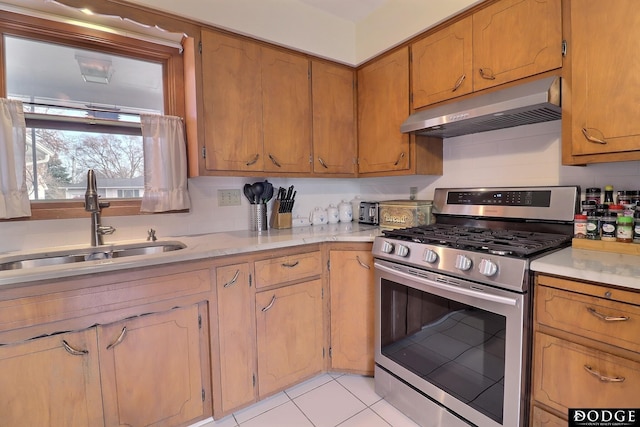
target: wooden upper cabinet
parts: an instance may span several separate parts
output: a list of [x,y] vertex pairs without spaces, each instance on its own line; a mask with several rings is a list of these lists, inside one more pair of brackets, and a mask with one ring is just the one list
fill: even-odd
[[358,140],[359,162],[358,169],[361,174],[381,172],[408,171],[410,167],[410,142],[409,135],[400,132],[400,126],[409,115],[409,47],[403,47],[368,64],[358,70]]
[[[473,84],[476,91],[562,67],[562,23],[561,0],[501,0],[473,14]],[[613,28],[609,22],[606,27]]]
[[264,154],[264,171],[269,172],[302,172],[309,173],[311,169],[310,161],[311,153],[311,102],[309,61],[306,57],[289,53],[284,51],[262,47],[262,67]]
[[322,175],[345,174],[353,176],[356,172],[356,139],[355,74],[352,68],[319,61],[312,61],[312,106],[313,128],[313,173]]
[[638,118],[640,110],[640,62],[637,57],[640,50],[640,14],[637,1],[631,0],[616,1],[615,7],[607,7],[606,3],[595,0],[570,1],[565,7],[567,12],[566,25],[570,30],[568,37],[568,52],[563,91],[563,163],[568,164],[636,160],[640,159],[640,122]]
[[472,18],[469,16],[452,24],[416,42],[411,45],[412,63],[412,86],[413,108],[417,109],[427,105],[470,93],[473,89],[472,36]]
[[261,72],[261,49],[257,43],[211,31],[202,30],[202,65],[203,79],[202,96],[204,103],[204,136],[207,153],[205,161],[207,171],[262,171],[264,162],[263,149],[263,126],[262,81],[259,77]]

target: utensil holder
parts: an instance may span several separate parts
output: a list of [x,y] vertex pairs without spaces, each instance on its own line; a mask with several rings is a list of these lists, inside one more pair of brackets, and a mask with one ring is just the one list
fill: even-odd
[[271,228],[280,229],[285,229],[292,228],[292,212],[283,213],[279,213],[280,205],[280,201],[276,200],[273,205],[272,212],[270,220],[270,224]]
[[266,204],[259,203],[257,204],[251,204],[250,207],[249,230],[253,231],[264,231],[268,229],[267,218],[267,208]]

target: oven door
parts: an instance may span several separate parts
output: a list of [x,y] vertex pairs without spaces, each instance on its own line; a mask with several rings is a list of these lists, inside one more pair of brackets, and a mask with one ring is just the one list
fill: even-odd
[[[529,310],[526,295],[487,286],[444,275],[376,259],[375,264],[376,295],[375,354],[377,372],[400,381],[437,404],[430,406],[442,413],[442,407],[473,424],[484,427],[523,426],[527,403],[526,383],[528,360],[528,322],[525,318]],[[415,414],[414,419],[435,419],[443,414]],[[421,405],[416,411],[425,411],[428,405]]]

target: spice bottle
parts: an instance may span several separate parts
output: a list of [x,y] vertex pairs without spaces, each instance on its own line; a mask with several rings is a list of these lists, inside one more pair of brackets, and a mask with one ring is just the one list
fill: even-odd
[[605,191],[603,203],[608,205],[613,204],[614,204],[613,193],[613,186],[609,185],[605,186]]
[[640,244],[640,207],[639,205],[636,209],[634,216],[634,222],[633,239],[633,243],[635,243]]
[[631,243],[633,239],[633,228],[634,219],[627,216],[617,216],[617,222],[616,241],[623,243]]
[[616,241],[617,237],[616,230],[616,226],[617,214],[613,213],[609,213],[605,215],[607,216],[602,217],[600,222],[601,228],[601,233],[600,233],[602,241]]
[[586,191],[586,195],[585,200],[588,201],[593,201],[597,204],[601,204],[601,189],[599,188],[587,188]]
[[586,238],[587,232],[587,215],[579,214],[575,214],[574,219],[574,238]]
[[[592,240],[600,240],[600,236],[599,217],[594,213],[587,216],[586,233],[586,238]],[[640,243],[640,236],[639,241]]]

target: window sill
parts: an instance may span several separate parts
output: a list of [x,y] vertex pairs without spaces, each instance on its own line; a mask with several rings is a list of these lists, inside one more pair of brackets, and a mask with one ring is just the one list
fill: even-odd
[[[70,202],[66,201],[36,202],[31,202],[32,216],[27,218],[20,218],[15,220],[43,220],[60,219],[89,218],[91,214],[84,210],[84,201],[74,201]],[[141,200],[137,199],[131,199],[129,200],[110,200],[110,207],[102,210],[102,217],[115,216],[128,216],[146,214],[140,212]]]

